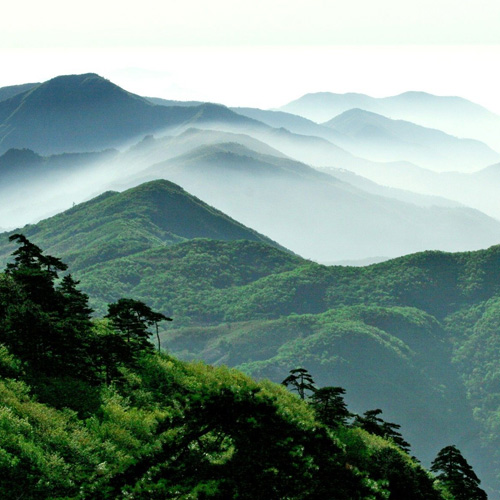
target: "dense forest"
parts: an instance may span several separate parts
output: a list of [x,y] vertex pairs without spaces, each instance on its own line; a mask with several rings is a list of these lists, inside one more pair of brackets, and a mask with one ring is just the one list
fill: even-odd
[[20,233],[9,237],[18,246],[0,279],[0,389],[2,404],[0,411],[0,493],[3,498],[217,498],[454,499],[487,498],[472,468],[454,445],[443,448],[434,461],[431,475],[409,454],[410,446],[399,432],[399,425],[384,420],[378,408],[357,416],[349,411],[343,397],[346,390],[337,386],[318,387],[306,368],[291,369],[281,386],[265,380],[257,382],[235,370],[196,362],[183,362],[158,350],[154,343],[155,325],[171,319],[137,300],[124,297],[109,305],[105,317],[93,317],[88,299],[61,259],[48,255]]

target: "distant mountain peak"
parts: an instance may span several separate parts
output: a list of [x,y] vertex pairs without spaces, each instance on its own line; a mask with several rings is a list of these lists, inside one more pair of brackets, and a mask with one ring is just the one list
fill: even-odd
[[87,102],[107,101],[111,98],[122,98],[119,100],[124,100],[130,98],[141,100],[144,104],[151,105],[147,100],[141,97],[130,93],[108,80],[94,73],[85,73],[87,74],[64,75],[53,78],[33,88],[27,95],[39,101],[46,106],[50,105],[67,106],[72,104],[81,106]]
[[31,165],[36,163],[40,163],[43,161],[43,157],[39,155],[30,149],[23,149],[11,148],[2,155],[0,157],[0,168],[9,167],[18,167],[26,165]]

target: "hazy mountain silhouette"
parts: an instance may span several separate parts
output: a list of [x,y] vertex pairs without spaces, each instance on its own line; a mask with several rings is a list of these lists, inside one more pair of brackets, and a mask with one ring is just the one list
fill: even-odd
[[303,135],[314,136],[329,140],[334,143],[338,140],[342,139],[342,134],[330,128],[298,115],[281,111],[271,110],[264,110],[256,108],[240,107],[233,107],[232,110],[237,113],[259,121],[268,125],[274,128],[283,128],[293,133]]
[[155,97],[145,97],[148,101],[156,105],[171,106],[187,106],[185,107],[198,106],[205,103],[202,101],[185,101],[171,100]]
[[221,105],[207,104],[192,107],[180,106],[158,106],[139,96],[128,92],[99,76],[94,74],[60,76],[36,86],[31,89],[0,102],[0,154],[11,148],[29,148],[41,154],[49,154],[67,152],[92,151],[121,146],[147,134],[182,125],[213,122],[254,123],[250,119],[240,116]]
[[133,185],[126,179],[132,175],[151,165],[188,152],[200,146],[227,142],[240,143],[257,152],[280,157],[285,157],[282,153],[247,135],[189,128],[177,136],[168,136],[157,138],[149,135],[123,153],[117,154],[117,150],[110,150],[99,153],[67,153],[58,155],[42,156],[30,150],[11,149],[0,157],[0,196],[3,202],[0,207],[0,225],[9,228],[34,222],[71,207],[73,203],[78,203],[88,200],[109,189],[126,189]]
[[308,94],[281,107],[280,110],[299,115],[318,122],[323,123],[352,108],[359,108],[381,114],[389,118],[407,120],[428,127],[436,128],[457,136],[477,139],[485,142],[496,150],[500,150],[500,117],[483,107],[460,97],[444,96],[438,96],[422,92],[407,92],[394,96],[382,98],[376,98],[362,94],[351,93],[341,94],[326,92]]
[[[472,173],[450,172],[444,172],[440,173],[408,165],[381,163],[377,165],[365,166],[359,165],[353,169],[357,174],[378,184],[397,189],[432,196],[442,197],[476,209],[492,217],[500,219],[500,201],[498,197],[498,192],[500,188],[500,164],[495,164]],[[325,167],[318,170],[337,176],[338,169]],[[359,185],[354,180],[354,184]]]
[[500,241],[500,223],[477,211],[465,208],[444,206],[422,207],[369,193],[350,184],[327,176],[299,162],[257,153],[239,144],[230,143],[201,147],[191,152],[155,165],[136,176],[131,182],[162,177],[182,185],[185,189],[245,224],[265,234],[304,257],[329,262],[342,259],[360,259],[379,255],[390,256],[401,255],[422,249],[471,249],[484,247]]
[[65,153],[57,155],[44,156],[40,155],[29,149],[19,149],[11,148],[0,157],[0,178],[10,182],[15,179],[21,182],[25,182],[27,174],[31,180],[40,175],[46,176],[51,172],[55,170],[62,171],[65,175],[70,170],[75,170],[79,167],[98,161],[110,161],[118,152],[115,150],[109,150],[101,152],[81,153]]
[[6,100],[18,94],[22,93],[31,89],[34,87],[39,85],[41,83],[28,83],[24,84],[2,87],[0,89],[0,101]]
[[454,170],[466,171],[477,170],[478,165],[489,165],[500,159],[500,155],[483,143],[469,139],[461,139],[447,134],[439,130],[427,128],[402,120],[392,120],[378,114],[360,109],[352,109],[337,116],[324,124],[339,133],[338,140],[339,145],[351,151],[356,151],[356,155],[377,161],[391,161],[406,160],[423,167],[439,171]]
[[36,221],[62,211],[77,202],[81,202],[106,190],[110,177],[105,166],[113,164],[113,160],[119,153],[115,150],[108,150],[97,153],[67,153],[56,155],[42,156],[28,149],[10,149],[0,157],[0,220],[0,225],[9,228]]
[[465,205],[455,200],[448,199],[443,196],[421,194],[407,189],[399,189],[379,184],[367,178],[345,169],[331,168],[326,167],[318,170],[329,174],[336,178],[352,185],[369,193],[388,198],[393,198],[404,202],[413,204],[424,207],[440,206],[443,207],[462,207]]

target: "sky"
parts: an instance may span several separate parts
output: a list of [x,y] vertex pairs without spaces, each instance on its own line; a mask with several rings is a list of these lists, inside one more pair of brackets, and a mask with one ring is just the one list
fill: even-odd
[[415,89],[441,95],[461,95],[500,113],[498,62],[500,58],[500,2],[496,0],[377,0],[286,0],[225,0],[143,1],[88,0],[81,2],[54,0],[28,1],[3,5],[0,20],[0,86],[45,80],[61,74],[96,72],[134,93],[180,100],[207,100],[225,104],[267,108],[278,107],[308,92],[359,92],[380,97]]

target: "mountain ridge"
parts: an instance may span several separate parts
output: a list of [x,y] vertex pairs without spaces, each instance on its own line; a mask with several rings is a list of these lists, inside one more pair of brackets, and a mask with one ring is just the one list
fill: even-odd
[[453,135],[460,137],[477,139],[484,142],[494,149],[500,152],[500,142],[498,138],[500,130],[500,117],[482,106],[466,99],[454,96],[439,96],[425,92],[409,91],[393,96],[377,98],[362,94],[349,93],[345,94],[337,94],[330,92],[307,94],[279,108],[281,110],[300,115],[321,123],[330,120],[345,111],[352,108],[359,108],[381,114],[392,119],[403,119],[427,127],[436,128]]
[[[16,231],[22,231],[30,238],[48,248],[52,252],[61,253],[76,271],[83,265],[113,259],[160,245],[167,245],[195,238],[211,238],[225,240],[247,239],[264,243],[282,249],[281,245],[234,220],[183,190],[180,186],[165,180],[156,180],[127,190],[121,193],[108,191],[89,201],[78,205],[35,225],[28,225]],[[0,259],[5,260],[12,245],[0,245]],[[52,243],[48,246],[43,234],[50,235]],[[87,248],[83,257],[78,257],[82,247]],[[79,227],[77,233],[71,228]],[[68,232],[73,235],[69,238]]]
[[11,148],[30,148],[41,154],[46,154],[94,151],[122,146],[126,143],[153,132],[161,132],[170,127],[176,127],[200,122],[219,121],[234,121],[238,123],[259,123],[231,112],[225,106],[206,103],[194,107],[156,105],[141,96],[128,92],[109,81],[93,73],[79,75],[63,75],[38,85],[31,89],[0,102],[0,154]]
[[339,145],[349,150],[355,150],[357,155],[371,160],[388,162],[393,161],[406,160],[423,167],[437,171],[455,170],[466,171],[473,171],[483,166],[492,164],[500,159],[500,155],[478,140],[457,138],[439,130],[421,126],[405,120],[393,120],[380,114],[358,108],[354,108],[344,112],[325,123],[323,125],[339,132]]

